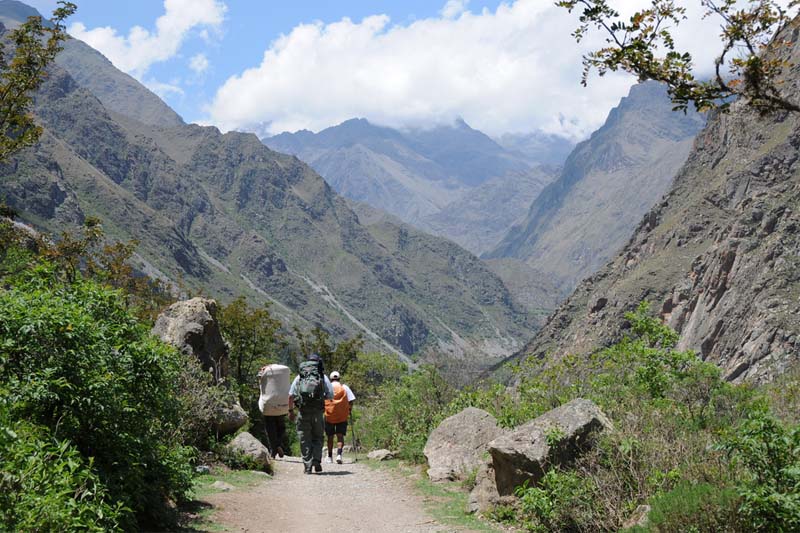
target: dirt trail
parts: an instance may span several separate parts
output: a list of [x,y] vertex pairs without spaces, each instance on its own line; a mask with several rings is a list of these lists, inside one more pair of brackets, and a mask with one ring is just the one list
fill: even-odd
[[240,489],[214,494],[204,499],[215,508],[214,521],[233,532],[259,533],[264,532],[338,532],[429,532],[464,531],[457,528],[439,525],[424,511],[425,503],[423,498],[412,491],[409,480],[389,471],[372,468],[361,462],[352,463],[347,457],[344,464],[323,464],[324,472],[305,476],[300,458],[286,457],[275,462],[276,474],[273,478],[251,489]]

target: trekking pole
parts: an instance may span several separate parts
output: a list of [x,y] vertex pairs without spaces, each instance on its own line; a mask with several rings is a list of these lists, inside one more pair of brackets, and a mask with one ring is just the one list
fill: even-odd
[[355,424],[355,418],[351,412],[350,421],[351,419],[352,432],[351,430],[353,447],[354,463],[357,463],[358,459],[357,454],[357,442]]

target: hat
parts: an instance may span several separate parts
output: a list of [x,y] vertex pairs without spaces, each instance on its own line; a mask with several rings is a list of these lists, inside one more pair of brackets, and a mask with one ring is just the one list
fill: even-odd
[[321,361],[321,357],[317,354],[315,353],[313,353],[309,355],[308,360],[313,361]]
[[338,380],[340,377],[340,373],[337,371],[335,371],[330,374],[330,380]]

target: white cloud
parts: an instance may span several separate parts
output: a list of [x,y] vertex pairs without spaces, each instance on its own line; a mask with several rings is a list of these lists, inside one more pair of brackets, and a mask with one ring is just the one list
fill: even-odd
[[[546,0],[518,0],[478,13],[465,12],[466,1],[450,0],[443,8],[441,16],[394,26],[386,15],[374,15],[357,22],[345,18],[338,22],[301,24],[269,45],[260,64],[226,80],[206,109],[206,120],[224,130],[252,128],[255,123],[267,124],[271,133],[304,128],[318,130],[353,117],[365,117],[377,123],[395,126],[416,126],[453,121],[457,116],[489,134],[537,129],[581,139],[599,126],[635,80],[621,73],[591,79],[588,90],[580,85],[582,54],[603,44],[603,36],[595,33],[579,47],[570,35],[577,24],[577,13],[570,14]],[[718,24],[712,20],[700,20],[700,2],[688,1],[689,19],[677,31],[678,44],[694,51],[699,65],[710,65],[718,48]],[[620,0],[613,3],[625,14],[642,7],[642,0]]]
[[206,56],[202,53],[198,53],[191,58],[189,62],[189,66],[192,71],[199,75],[205,72],[209,67],[210,63]]
[[177,55],[183,43],[193,28],[217,28],[222,24],[227,7],[224,3],[218,0],[164,0],[165,13],[155,21],[155,30],[151,31],[140,26],[132,27],[127,36],[119,35],[116,29],[107,26],[90,29],[80,22],[73,23],[69,28],[69,34],[84,41],[107,56],[116,67],[141,79],[153,63],[165,61]]
[[466,10],[469,0],[448,0],[447,2],[440,12],[443,18],[449,19],[454,18],[461,14]]

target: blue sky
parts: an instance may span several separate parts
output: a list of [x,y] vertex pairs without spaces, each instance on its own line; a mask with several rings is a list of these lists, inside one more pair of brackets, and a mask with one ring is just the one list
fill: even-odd
[[[634,81],[628,76],[614,75],[592,81],[588,90],[580,87],[581,54],[602,41],[589,39],[581,49],[569,35],[578,21],[550,0],[350,0],[326,1],[232,0],[76,0],[78,11],[69,24],[69,31],[106,55],[119,68],[131,74],[161,96],[188,121],[268,134],[303,128],[318,130],[356,116],[395,127],[441,124],[460,118],[490,134],[540,130],[580,139],[598,127]],[[697,35],[715,35],[692,26],[685,29],[692,46],[710,58],[711,48]],[[31,0],[31,4],[43,11],[51,10],[55,0]],[[617,0],[623,8],[641,7],[642,0]]]

